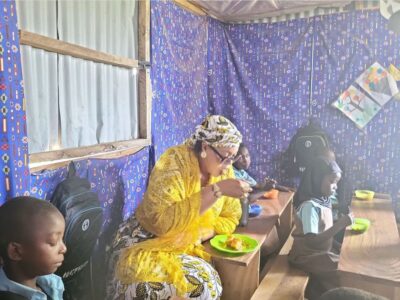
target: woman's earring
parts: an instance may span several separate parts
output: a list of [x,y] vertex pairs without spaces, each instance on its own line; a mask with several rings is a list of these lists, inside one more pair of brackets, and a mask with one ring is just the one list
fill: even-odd
[[207,153],[204,151],[202,151],[200,155],[201,158],[204,159],[207,157]]

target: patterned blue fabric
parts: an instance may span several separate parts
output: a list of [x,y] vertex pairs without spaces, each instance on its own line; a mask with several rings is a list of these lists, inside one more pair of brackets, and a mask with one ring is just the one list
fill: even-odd
[[[122,220],[126,220],[132,214],[143,197],[147,184],[149,173],[149,146],[138,153],[117,159],[97,159],[81,160],[76,163],[77,175],[81,177],[85,177],[89,179],[93,191],[97,193],[104,209],[104,221],[103,232],[109,239],[111,233]],[[48,170],[38,173],[31,174],[31,186],[30,195],[42,199],[50,199],[53,192],[58,183],[65,179],[67,172],[67,167],[54,170]]]
[[[306,122],[309,116],[319,119],[323,128],[328,132],[339,161],[346,171],[343,181],[345,194],[348,200],[355,188],[366,188],[381,192],[387,192],[395,196],[400,188],[400,148],[397,144],[400,139],[398,127],[400,120],[400,102],[395,100],[390,101],[368,125],[364,132],[357,129],[355,125],[337,110],[331,107],[331,103],[355,80],[362,71],[376,61],[387,67],[391,63],[400,66],[400,54],[398,50],[400,36],[387,30],[387,21],[381,17],[378,11],[370,12],[358,12],[349,13],[267,24],[224,25],[216,21],[210,21],[209,32],[209,72],[208,90],[212,111],[223,114],[234,121],[244,135],[244,141],[249,147],[253,161],[249,173],[258,179],[270,176],[289,184],[293,183],[281,167],[282,154],[297,129]],[[312,96],[310,100],[310,89],[312,85]]]
[[399,128],[400,120],[400,103],[397,99],[389,101],[366,127],[364,131],[357,129],[353,122],[347,118],[339,111],[329,105],[368,67],[376,61],[387,68],[391,63],[400,67],[400,37],[387,29],[387,20],[382,17],[378,11],[372,12],[355,12],[319,17],[315,17],[315,40],[312,114],[322,122],[322,126],[329,134],[339,161],[345,170],[343,182],[346,195],[350,195],[352,190],[361,188],[370,189],[379,192],[391,193],[394,197],[400,190],[400,132]]
[[26,130],[26,116],[25,112],[21,63],[19,48],[19,39],[15,1],[0,1],[0,20],[1,24],[0,29],[0,113],[1,118],[0,129],[0,205],[13,196],[23,195],[29,190],[28,149],[28,142]]
[[216,21],[210,22],[209,33],[209,68],[208,75],[209,95],[213,112],[224,115],[232,120],[243,134],[244,142],[248,147],[252,158],[252,164],[249,173],[259,180],[267,176],[272,176],[277,179],[281,179],[284,173],[280,166],[281,162],[281,153],[285,150],[298,127],[307,119],[308,113],[309,84],[311,64],[311,52],[313,20],[306,19],[270,24],[224,25]]
[[[253,161],[249,173],[258,180],[269,175],[288,184],[289,180],[281,166],[282,154],[295,132],[311,115],[320,119],[322,127],[329,133],[339,161],[346,171],[344,182],[347,193],[356,188],[366,188],[395,195],[400,188],[400,147],[395,143],[399,141],[400,102],[391,100],[367,126],[364,132],[356,128],[353,123],[330,105],[366,67],[377,61],[386,67],[391,63],[400,66],[398,47],[400,37],[387,30],[387,21],[377,12],[355,12],[267,24],[225,25],[209,18],[195,16],[166,1],[152,1],[152,67],[151,72],[153,93],[152,130],[156,158],[169,147],[180,143],[193,132],[195,126],[210,112],[223,114],[235,122],[244,135],[244,142],[248,145]],[[8,197],[29,191],[34,196],[48,199],[56,184],[65,177],[65,169],[50,171],[29,177],[23,96],[15,5],[15,1],[1,1],[0,6],[1,15],[0,84],[1,111],[3,115],[0,147],[1,165],[0,204]],[[116,160],[92,160],[81,162],[80,173],[89,178],[95,190],[100,191],[102,202],[107,209],[106,219],[111,220],[112,215],[126,218],[135,208],[142,196],[149,171],[150,148],[130,157],[133,162],[128,165],[128,158]],[[308,104],[312,85],[311,105]]]
[[151,34],[152,63],[151,73],[153,94],[152,103],[152,136],[156,159],[170,146],[180,144],[193,133],[194,129],[208,113],[207,86],[207,38],[208,18],[195,16],[188,12],[178,7],[170,1],[151,1],[152,35]]

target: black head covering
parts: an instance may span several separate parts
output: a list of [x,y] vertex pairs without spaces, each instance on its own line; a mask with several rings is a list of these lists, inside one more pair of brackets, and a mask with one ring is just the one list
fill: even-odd
[[312,161],[305,171],[301,179],[300,185],[295,195],[294,200],[295,207],[299,207],[302,202],[312,199],[321,205],[328,207],[331,207],[331,202],[330,198],[322,195],[321,187],[323,179],[327,175],[338,173],[342,173],[342,172],[336,161],[323,157],[318,157]]

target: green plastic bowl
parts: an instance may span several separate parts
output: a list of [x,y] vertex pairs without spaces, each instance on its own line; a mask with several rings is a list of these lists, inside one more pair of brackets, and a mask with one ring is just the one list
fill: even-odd
[[354,223],[351,227],[352,230],[356,232],[365,232],[369,227],[371,223],[368,219],[364,218],[356,218],[354,219]]

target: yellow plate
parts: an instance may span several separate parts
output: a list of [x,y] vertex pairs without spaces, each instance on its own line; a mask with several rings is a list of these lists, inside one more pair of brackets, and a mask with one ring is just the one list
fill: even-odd
[[358,232],[362,232],[366,231],[369,227],[371,223],[368,219],[364,218],[356,218],[354,219],[354,223],[351,227],[352,230]]
[[372,200],[374,197],[375,192],[374,191],[366,190],[356,190],[355,193],[356,198],[366,200]]

